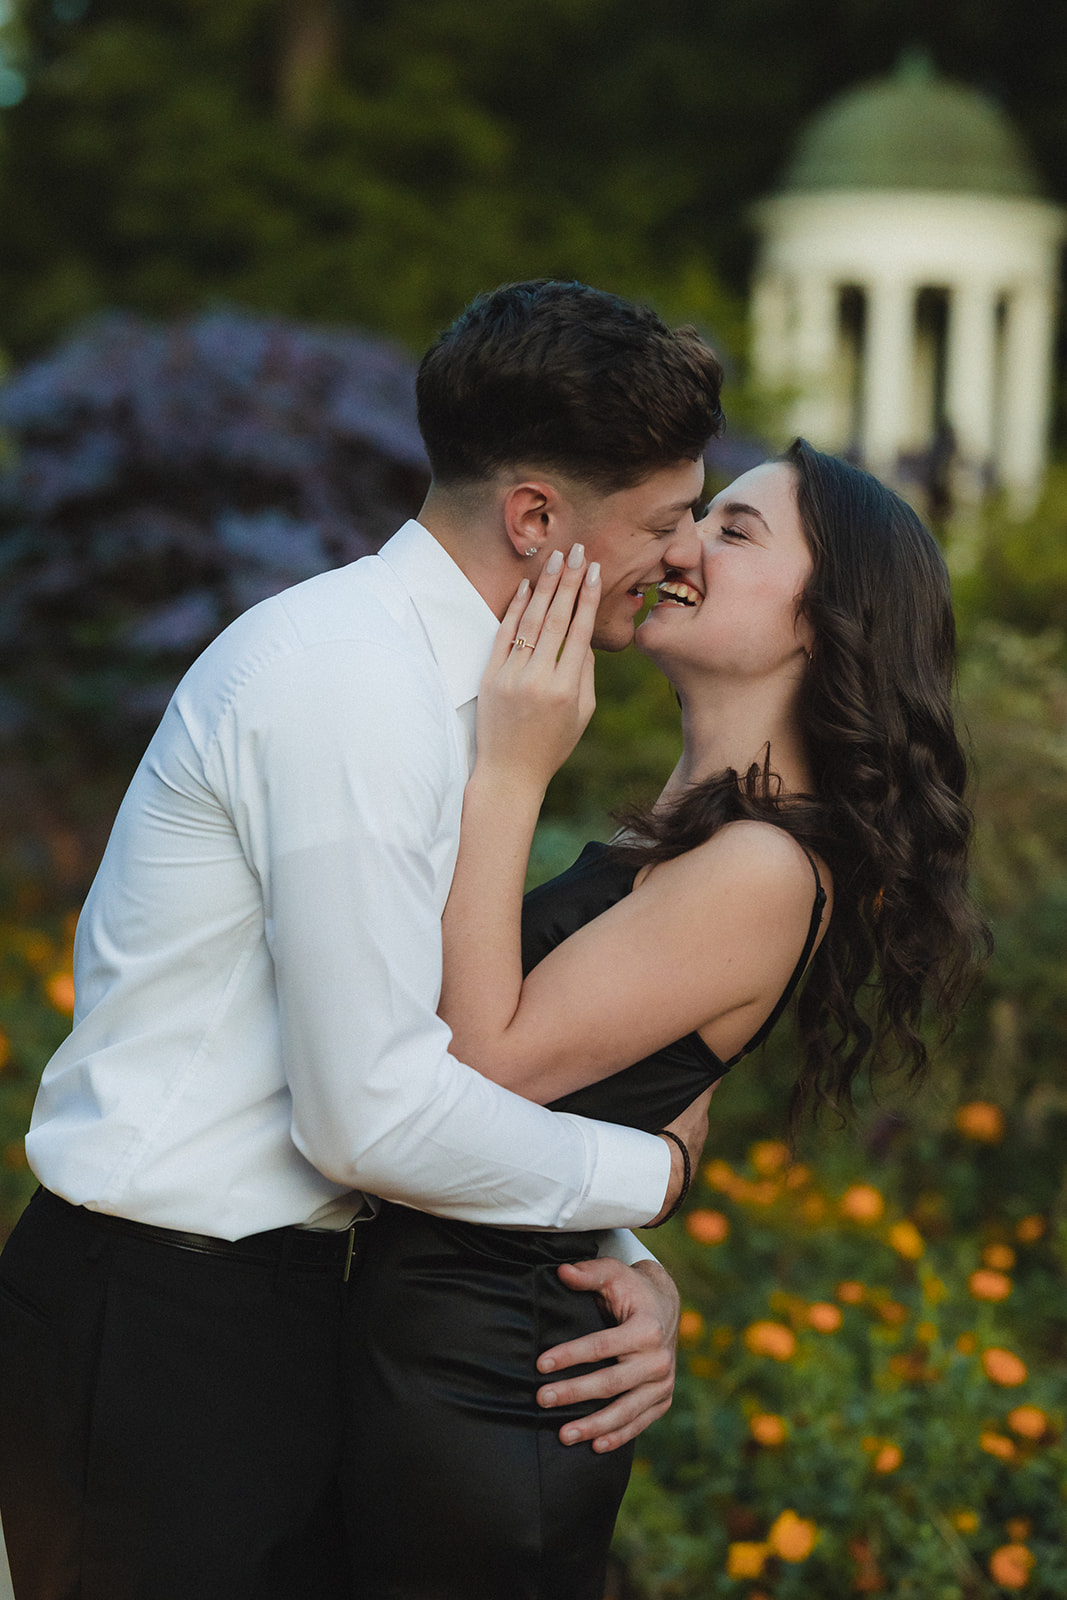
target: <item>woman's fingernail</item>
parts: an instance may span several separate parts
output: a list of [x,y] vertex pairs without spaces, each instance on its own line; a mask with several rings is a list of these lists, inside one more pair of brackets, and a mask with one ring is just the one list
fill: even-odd
[[572,569],[576,569],[582,565],[584,558],[584,546],[579,543],[575,543],[571,549],[568,558],[568,566]]
[[526,596],[530,588],[530,584],[528,578],[523,578],[519,584],[516,598]]
[[549,557],[544,570],[550,575],[554,575],[560,572],[563,565],[563,556],[561,551],[555,549]]
[[585,581],[588,586],[592,587],[597,585],[600,580],[600,563],[592,562],[587,572]]

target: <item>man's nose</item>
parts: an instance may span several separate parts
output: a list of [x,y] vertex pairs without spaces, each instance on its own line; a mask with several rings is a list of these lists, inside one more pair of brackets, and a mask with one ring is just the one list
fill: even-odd
[[701,560],[702,548],[697,525],[691,513],[687,513],[663,552],[662,559],[665,567],[681,570],[690,570],[698,566]]

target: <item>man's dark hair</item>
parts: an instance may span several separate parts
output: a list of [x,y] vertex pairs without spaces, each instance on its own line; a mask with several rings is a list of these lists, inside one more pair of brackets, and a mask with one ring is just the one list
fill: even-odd
[[719,398],[723,375],[719,360],[691,326],[671,331],[653,310],[579,283],[538,280],[504,286],[478,297],[435,342],[422,360],[417,379],[418,420],[436,484],[445,486],[486,480],[503,467],[523,464],[556,469],[576,481],[606,492],[637,485],[661,468],[700,457],[709,439],[725,424]]

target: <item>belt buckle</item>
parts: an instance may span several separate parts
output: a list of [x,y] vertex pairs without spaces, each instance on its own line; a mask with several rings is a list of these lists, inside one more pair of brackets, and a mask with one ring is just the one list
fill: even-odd
[[355,1233],[355,1224],[351,1224],[347,1230],[348,1241],[342,1277],[342,1283],[347,1284],[349,1280],[354,1251]]

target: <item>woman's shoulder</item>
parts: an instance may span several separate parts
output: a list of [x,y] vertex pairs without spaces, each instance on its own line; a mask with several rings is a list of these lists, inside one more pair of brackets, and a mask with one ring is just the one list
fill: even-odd
[[677,893],[683,886],[696,897],[706,892],[742,894],[752,901],[782,907],[784,901],[811,906],[813,896],[821,887],[829,899],[832,893],[832,880],[826,864],[802,845],[789,831],[775,823],[756,819],[738,819],[725,823],[708,839],[688,852],[656,867],[645,882],[662,873],[660,885]]

